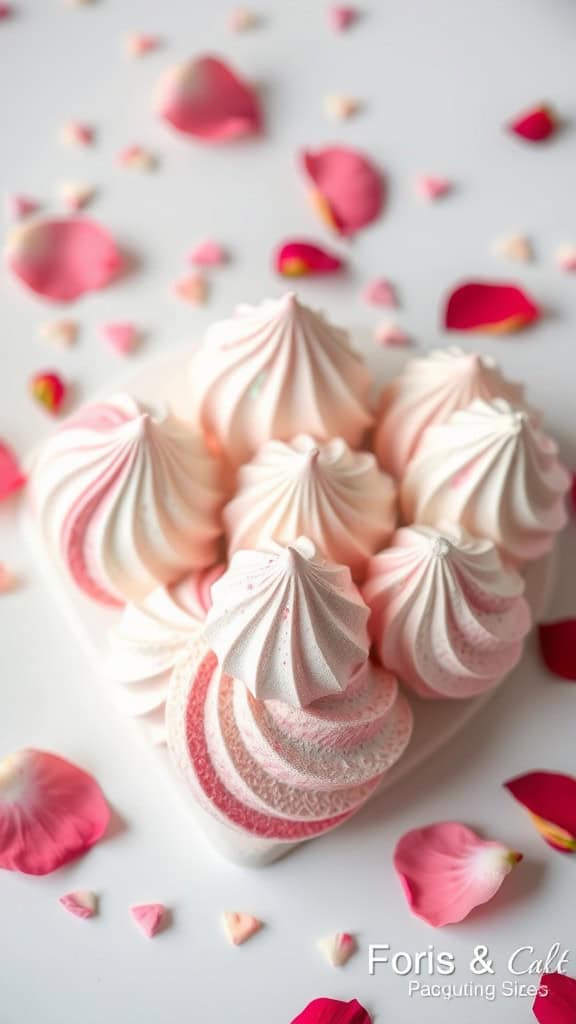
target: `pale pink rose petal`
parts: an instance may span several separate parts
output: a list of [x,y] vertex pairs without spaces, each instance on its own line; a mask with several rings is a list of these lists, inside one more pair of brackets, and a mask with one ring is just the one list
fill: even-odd
[[435,927],[460,922],[476,907],[490,900],[497,892],[514,865],[522,859],[522,855],[497,842],[484,840],[470,829],[458,822],[443,822],[410,831],[399,840],[394,853],[394,866],[400,878],[409,906],[413,913]]
[[97,914],[98,904],[98,900],[97,896],[94,892],[86,890],[80,890],[68,893],[59,898],[59,903],[71,914],[81,919],[88,919],[93,917]]
[[227,253],[223,246],[217,241],[210,239],[206,239],[198,244],[192,251],[189,256],[189,262],[196,266],[211,267],[221,266],[227,262]]
[[357,950],[357,944],[354,936],[349,933],[336,933],[322,939],[318,942],[318,947],[332,966],[337,967],[344,966]]
[[119,249],[110,234],[96,221],[80,217],[73,217],[68,219],[50,219],[34,221],[13,231],[9,237],[5,252],[6,260],[13,274],[35,293],[56,302],[70,302],[87,292],[104,289],[122,270],[122,259]]
[[20,468],[18,461],[11,449],[6,443],[0,441],[0,500],[6,499],[21,489],[26,484],[26,477]]
[[145,147],[139,144],[130,144],[120,151],[118,155],[118,163],[124,168],[132,170],[144,171],[148,172],[153,170],[157,167],[158,161],[157,156]]
[[361,107],[360,101],[353,97],[338,94],[328,95],[325,99],[325,108],[327,115],[336,120],[346,120],[358,113]]
[[375,339],[377,343],[385,347],[407,347],[411,345],[411,338],[400,326],[392,322],[384,322],[377,327],[375,331]]
[[245,7],[237,7],[230,12],[228,18],[228,26],[231,31],[236,32],[241,32],[251,30],[258,27],[261,19],[257,12]]
[[89,205],[95,197],[96,191],[94,187],[81,182],[71,181],[63,181],[58,184],[57,189],[57,196],[70,212],[75,213],[80,211]]
[[496,254],[506,259],[516,262],[529,262],[533,260],[534,256],[533,247],[529,238],[523,234],[513,233],[497,240],[494,246]]
[[313,185],[312,199],[319,213],[326,223],[343,236],[350,236],[376,219],[381,212],[384,200],[384,180],[379,171],[367,157],[350,147],[328,146],[316,151],[306,150],[302,153],[303,166]]
[[8,195],[5,202],[6,215],[12,221],[20,221],[36,213],[40,207],[40,203],[34,198],[19,194]]
[[198,272],[188,274],[174,283],[174,292],[176,296],[193,305],[202,305],[207,301],[208,295],[208,281],[202,273]]
[[161,46],[161,41],[159,37],[154,35],[134,32],[128,35],[125,40],[125,51],[129,57],[141,57],[157,50]]
[[126,356],[132,353],[138,345],[140,339],[139,330],[135,324],[128,322],[110,322],[102,326],[102,334],[105,340],[112,349],[119,355]]
[[376,278],[369,282],[365,287],[363,293],[363,298],[366,303],[370,305],[391,308],[395,308],[398,304],[396,292],[394,286],[387,280],[383,278]]
[[74,121],[64,122],[59,133],[59,141],[64,145],[71,146],[80,146],[85,147],[93,144],[95,136],[94,129],[89,125],[83,122]]
[[39,334],[42,339],[66,348],[73,346],[77,340],[79,332],[79,325],[77,321],[66,319],[57,319],[57,320],[45,322],[39,326]]
[[84,853],[102,837],[108,826],[110,811],[102,792],[93,778],[75,765],[54,754],[32,749],[25,749],[0,760],[0,868],[41,876],[53,871]]
[[259,102],[254,90],[221,60],[209,56],[201,57],[170,69],[164,75],[159,83],[156,100],[156,108],[161,118],[181,133],[194,136],[207,142],[222,142],[259,133],[263,127]]
[[427,201],[433,201],[443,197],[452,191],[453,187],[453,183],[447,178],[433,175],[422,174],[417,176],[414,183],[415,191],[418,197]]
[[330,8],[328,13],[330,25],[335,31],[341,32],[346,30],[353,25],[359,16],[358,9],[351,5],[334,5]]
[[14,573],[4,564],[0,562],[0,594],[10,593],[16,589],[18,585],[18,579]]
[[556,253],[556,262],[561,269],[567,272],[572,272],[576,271],[576,245],[566,244],[560,247],[559,247]]
[[137,925],[148,938],[153,938],[161,929],[165,922],[166,908],[163,904],[157,903],[152,903],[132,906],[130,911],[133,918]]
[[234,945],[241,945],[249,939],[263,927],[262,921],[249,914],[241,912],[225,912],[222,916],[222,923],[227,938],[230,943]]

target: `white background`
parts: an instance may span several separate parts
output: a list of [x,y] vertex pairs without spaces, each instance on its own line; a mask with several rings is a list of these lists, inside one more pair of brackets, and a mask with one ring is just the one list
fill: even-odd
[[[0,189],[41,196],[49,209],[58,180],[75,177],[101,189],[93,211],[141,261],[138,274],[73,309],[84,328],[77,348],[63,355],[37,339],[37,325],[53,313],[2,276],[0,338],[2,357],[0,433],[22,453],[51,426],[26,393],[30,373],[55,366],[74,381],[78,399],[112,383],[123,368],[98,337],[98,326],[109,319],[136,319],[148,331],[140,359],[199,336],[206,323],[239,302],[279,293],[269,257],[278,240],[297,234],[331,242],[309,208],[295,162],[298,147],[342,140],[366,148],[387,172],[390,192],[386,215],[349,247],[354,271],[346,282],[304,282],[300,293],[346,326],[372,327],[379,319],[358,300],[361,284],[377,273],[396,281],[403,302],[399,319],[423,349],[448,340],[439,327],[440,298],[458,278],[477,275],[514,278],[532,290],[549,314],[537,328],[511,339],[460,338],[465,347],[496,353],[510,375],[524,380],[574,466],[576,357],[574,347],[575,277],[558,272],[552,256],[559,243],[576,240],[574,66],[576,10],[570,0],[373,0],[355,30],[336,38],[326,26],[326,4],[310,0],[259,3],[266,22],[259,31],[235,37],[225,29],[229,4],[219,0],[106,0],[72,11],[57,0],[20,0],[18,17],[0,26]],[[459,980],[470,980],[467,964],[475,943],[488,943],[502,981],[508,955],[517,946],[532,942],[542,954],[554,940],[571,948],[574,963],[574,862],[547,849],[500,783],[521,770],[543,767],[574,772],[574,689],[546,675],[531,643],[520,669],[471,727],[424,769],[335,833],[261,873],[241,870],[222,861],[204,844],[129,726],[115,715],[88,659],[68,634],[19,538],[15,502],[0,509],[0,557],[22,576],[22,588],[1,600],[0,750],[33,745],[61,752],[94,771],[122,820],[114,835],[73,867],[42,880],[0,874],[0,1024],[100,1024],[104,1021],[288,1024],[313,996],[358,997],[379,1021],[518,1022],[531,1020],[530,999],[417,1004],[407,998],[407,983],[385,969],[370,979],[365,956],[368,942],[390,942],[395,950],[446,949],[457,955]],[[458,818],[524,851],[525,859],[492,903],[460,926],[436,932],[409,915],[390,864],[394,842],[409,827],[444,818]],[[215,150],[173,139],[149,112],[153,83],[167,63],[201,52],[223,53],[261,86],[268,126],[264,140]],[[211,303],[196,311],[171,296],[170,287],[193,243],[214,235],[233,251],[230,267],[214,273]],[[565,130],[545,148],[524,146],[501,130],[505,119],[539,99],[551,99],[568,121]],[[151,943],[138,934],[127,914],[130,903],[161,900],[174,909],[173,927]],[[314,946],[319,936],[341,928],[357,933],[362,952],[340,973],[324,964]],[[246,909],[268,922],[265,930],[241,950],[227,947],[218,920],[223,909]],[[539,258],[530,268],[502,265],[490,252],[494,238],[516,228],[532,235]],[[86,924],[68,917],[57,904],[59,894],[81,886],[102,893],[102,916]],[[454,196],[426,207],[412,197],[412,177],[420,171],[446,174],[458,182]],[[564,537],[561,579],[551,612],[574,615],[574,526]],[[95,123],[99,140],[93,150],[67,151],[55,142],[60,123],[73,117]],[[133,141],[156,150],[161,167],[151,176],[121,171],[115,164],[117,151]],[[323,113],[323,98],[334,91],[365,99],[365,111],[349,124],[331,124]],[[122,56],[122,35],[133,30],[161,33],[166,45],[156,54],[131,63]],[[387,356],[375,347],[368,352],[373,365],[381,368]]]

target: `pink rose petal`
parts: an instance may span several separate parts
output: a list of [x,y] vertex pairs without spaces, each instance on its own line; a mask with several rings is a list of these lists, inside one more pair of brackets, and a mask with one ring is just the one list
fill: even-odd
[[163,904],[157,903],[152,903],[132,906],[130,911],[133,918],[137,925],[148,938],[153,938],[161,929],[165,921],[166,908]]
[[260,107],[256,94],[251,87],[237,75],[223,61],[206,55],[166,71],[159,85],[157,97],[157,110],[161,117],[179,132],[210,142],[222,142],[259,133],[262,126]]
[[230,943],[234,945],[241,945],[249,939],[263,927],[263,923],[255,917],[249,914],[241,912],[225,912],[222,916],[222,923],[227,938]]
[[336,933],[322,939],[318,942],[318,947],[332,966],[337,967],[344,966],[357,950],[357,944],[354,936],[349,933]]
[[40,325],[39,334],[42,339],[66,348],[70,347],[76,343],[79,331],[79,325],[77,321],[66,319],[57,319]]
[[135,324],[127,322],[110,322],[102,326],[102,334],[105,340],[115,352],[123,356],[129,355],[137,347],[139,340],[139,331]]
[[381,175],[369,159],[353,149],[340,146],[333,146],[314,151],[306,150],[301,154],[304,168],[314,187],[313,201],[323,219],[341,235],[350,236],[377,218],[381,211],[384,199],[384,183]]
[[78,182],[72,181],[64,181],[59,184],[57,190],[58,197],[71,213],[75,213],[80,211],[90,204],[95,195],[95,189],[93,186]]
[[133,57],[141,57],[157,50],[161,44],[160,38],[154,35],[135,32],[137,33],[131,33],[126,37],[125,44],[125,50],[128,56]]
[[0,763],[0,868],[41,876],[53,871],[84,853],[102,837],[108,825],[110,812],[100,788],[92,777],[73,764],[54,754],[32,749],[25,749],[4,758]]
[[236,32],[241,32],[251,30],[258,27],[260,22],[260,18],[257,12],[244,7],[239,7],[232,10],[228,17],[228,26],[231,31]]
[[71,914],[81,919],[88,919],[93,917],[97,914],[98,900],[96,894],[87,890],[80,890],[68,893],[59,898],[59,903]]
[[12,16],[14,12],[11,4],[3,2],[0,5],[0,21],[6,20]]
[[117,246],[110,234],[96,221],[79,217],[73,217],[68,219],[51,219],[34,221],[12,232],[5,250],[5,255],[11,271],[29,288],[37,294],[53,301],[64,302],[72,301],[87,292],[102,289],[118,275],[122,267],[122,258]]
[[576,245],[566,244],[558,248],[556,255],[556,262],[561,269],[567,272],[572,272],[576,271]]
[[0,501],[5,499],[21,489],[26,484],[26,477],[22,472],[15,456],[9,447],[4,442],[0,441]]
[[375,331],[375,340],[381,345],[385,347],[408,347],[411,343],[411,338],[400,326],[392,322],[384,322],[377,327]]
[[226,251],[222,245],[216,241],[211,239],[206,239],[198,244],[191,252],[189,258],[189,262],[196,266],[209,267],[221,266],[227,262],[227,255]]
[[330,117],[336,120],[346,120],[358,113],[361,107],[360,101],[353,97],[337,94],[326,96],[324,105],[326,112]]
[[2,563],[0,563],[0,594],[4,594],[9,593],[16,589],[18,582],[16,575]]
[[576,979],[559,972],[545,973],[540,978],[539,989],[533,1004],[533,1013],[539,1024],[574,1024],[576,1020]]
[[370,305],[394,308],[398,305],[396,293],[393,285],[387,280],[383,278],[376,278],[367,284],[363,292],[363,300]]
[[89,125],[83,122],[74,121],[70,121],[63,124],[59,133],[59,139],[62,144],[69,146],[80,146],[85,147],[93,144],[95,136],[94,129]]
[[416,193],[418,197],[427,201],[433,201],[447,195],[453,188],[453,184],[448,178],[431,175],[421,174],[415,180],[414,184]]
[[12,221],[20,221],[32,215],[37,212],[40,206],[39,202],[33,198],[19,194],[15,194],[7,197],[5,205],[8,218]]
[[407,832],[399,841],[394,852],[394,866],[401,880],[408,903],[413,913],[435,927],[460,922],[477,906],[486,902],[494,896],[514,865],[522,859],[521,855],[496,842],[485,841],[470,829],[457,822],[443,822]]
[[126,169],[142,171],[151,171],[155,169],[157,165],[157,157],[151,151],[139,144],[130,144],[120,151],[118,155],[118,161],[119,165]]
[[187,275],[174,283],[174,292],[177,296],[193,305],[200,305],[206,302],[208,295],[208,282],[204,275],[198,271]]
[[358,9],[351,5],[333,5],[329,10],[328,15],[331,28],[337,32],[341,32],[346,30],[352,26],[359,16]]
[[506,259],[517,262],[528,262],[532,261],[534,257],[534,253],[532,245],[528,237],[522,234],[515,233],[497,240],[495,244],[495,250],[497,254]]
[[318,998],[309,1003],[301,1013],[291,1021],[291,1024],[372,1024],[372,1019],[363,1006],[355,998],[347,1002],[329,998]]

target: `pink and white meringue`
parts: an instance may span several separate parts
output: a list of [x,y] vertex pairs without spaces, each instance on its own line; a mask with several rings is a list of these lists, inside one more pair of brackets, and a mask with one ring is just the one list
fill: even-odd
[[370,631],[380,660],[419,695],[431,698],[470,698],[495,687],[518,661],[522,652],[523,639],[531,627],[529,607],[523,595],[525,581],[513,570],[504,568],[494,544],[486,539],[474,539],[460,529],[451,527],[441,532],[425,526],[416,525],[398,530],[389,548],[374,557],[370,562],[368,579],[363,588],[363,595],[371,610]]
[[507,380],[500,372],[491,358],[473,353],[467,353],[455,346],[434,350],[428,356],[411,359],[403,372],[386,387],[382,395],[380,412],[374,440],[374,449],[383,468],[399,478],[420,444],[425,430],[432,424],[443,422],[456,410],[464,408],[478,397],[489,401],[495,398],[506,398],[511,404],[526,408],[522,386]]
[[457,411],[445,422],[428,428],[416,455],[409,464],[400,489],[402,511],[406,520],[436,526],[445,520],[459,524],[475,536],[488,538],[496,544],[505,560],[516,563],[539,558],[551,550],[556,533],[564,526],[567,517],[564,497],[570,486],[570,475],[558,460],[558,446],[532,422],[527,411],[515,409],[502,398],[489,402],[478,399],[465,409]]
[[221,532],[220,512],[224,499],[219,466],[206,449],[202,438],[187,424],[173,416],[166,407],[154,409],[123,393],[101,403],[85,407],[49,439],[36,458],[31,478],[33,504],[45,541],[77,586],[94,599],[111,605],[142,598],[159,583],[171,583],[186,571],[214,564]]
[[360,356],[350,348],[346,332],[332,326],[319,314],[300,304],[294,294],[290,293],[279,300],[269,300],[258,306],[240,306],[233,317],[214,325],[208,330],[205,341],[192,360],[190,374],[192,412],[207,433],[211,445],[237,464],[247,461],[268,439],[291,440],[298,432],[309,433],[321,442],[340,435],[353,447],[358,447],[372,420],[369,408],[370,376]]
[[299,435],[288,443],[271,440],[239,471],[237,495],[224,509],[224,519],[231,554],[240,549],[265,548],[271,539],[286,545],[302,535],[308,536],[329,560],[348,565],[354,578],[362,578],[369,556],[385,545],[396,525],[396,488],[391,478],[379,470],[375,456],[371,453],[353,451],[341,437],[321,445],[308,435]]
[[348,567],[329,563],[317,556],[315,545],[302,536],[284,548],[272,542],[268,552],[240,551],[235,554],[227,571],[212,587],[212,606],[205,621],[203,635],[216,654],[222,671],[242,681],[257,699],[283,701],[294,706],[305,707],[320,698],[346,689],[353,674],[368,656],[369,646],[367,628],[368,610],[352,580]]
[[217,565],[205,570],[191,572],[174,585],[157,587],[138,604],[127,604],[118,623],[110,632],[110,650],[106,673],[117,685],[122,705],[129,716],[136,718],[144,724],[152,742],[159,745],[165,743],[165,701],[171,672],[186,646],[199,631],[211,605],[211,587],[224,571],[224,565]]
[[221,823],[241,833],[289,844],[318,836],[348,819],[370,797],[384,775],[403,753],[412,732],[412,713],[393,676],[366,661],[346,691],[321,700],[303,710],[281,702],[256,700],[241,682],[222,671],[215,655],[201,637],[178,663],[171,679],[167,707],[168,746],[174,765],[201,807]]

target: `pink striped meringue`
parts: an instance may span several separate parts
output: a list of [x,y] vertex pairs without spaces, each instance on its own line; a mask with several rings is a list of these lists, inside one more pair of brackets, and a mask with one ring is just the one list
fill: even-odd
[[321,442],[340,435],[353,447],[360,446],[364,433],[373,422],[369,407],[370,376],[360,356],[350,348],[346,332],[332,326],[320,315],[300,304],[294,294],[290,293],[279,300],[269,300],[258,306],[240,306],[233,317],[214,325],[208,330],[205,341],[192,358],[190,373],[191,411],[207,433],[211,446],[220,451],[235,465],[246,461],[271,438],[289,441],[299,432],[308,433]]
[[302,708],[322,697],[345,690],[353,674],[368,656],[369,646],[367,627],[368,611],[345,566],[328,563],[317,556],[315,546],[309,539],[302,537],[285,547],[272,543],[268,552],[240,551],[235,554],[227,571],[212,587],[213,604],[205,621],[203,635],[216,654],[222,671],[239,678],[256,698],[266,700],[276,699]]
[[469,698],[485,692],[496,686],[518,661],[522,653],[523,639],[530,627],[530,610],[523,595],[524,581],[516,571],[504,568],[494,545],[487,539],[474,539],[457,527],[449,527],[441,532],[425,526],[416,525],[397,530],[390,547],[371,559],[368,578],[362,593],[371,610],[370,631],[380,660],[420,696],[431,698]]
[[488,402],[478,399],[464,410],[456,411],[446,422],[429,428],[402,481],[400,493],[402,510],[406,521],[438,526],[445,520],[459,524],[474,536],[490,538],[497,546],[504,560],[516,564],[542,556],[552,549],[556,533],[564,526],[567,518],[564,497],[570,486],[570,475],[559,462],[557,445],[534,424],[526,411],[515,409],[501,398]]
[[167,704],[168,746],[174,765],[201,806],[218,821],[244,834],[292,843],[320,835],[351,817],[374,791],[384,775],[401,756],[409,740],[412,727],[412,712],[391,674],[365,661],[346,693],[328,697],[303,710],[279,702],[256,700],[242,683],[221,671],[216,656],[200,638],[176,667],[171,680]]
[[396,525],[396,488],[391,478],[379,471],[375,456],[367,452],[354,452],[341,437],[321,445],[308,435],[299,435],[290,442],[270,441],[239,471],[237,495],[224,509],[224,520],[231,553],[244,548],[264,549],[271,539],[286,545],[302,535],[308,536],[329,560],[348,565],[354,578],[362,578],[369,556],[385,545]]
[[157,587],[146,596],[140,604],[127,604],[117,625],[111,630],[109,635],[110,649],[106,673],[117,684],[121,704],[128,715],[141,721],[153,743],[159,745],[165,743],[165,701],[171,672],[188,643],[198,634],[211,604],[211,586],[223,573],[225,565],[217,565],[205,570],[195,571],[188,574],[176,584]]
[[211,565],[216,559],[221,528],[220,513],[224,499],[219,466],[206,450],[202,438],[165,408],[154,409],[123,393],[104,402],[85,407],[49,439],[36,458],[31,479],[33,505],[46,542],[77,586],[95,600],[110,604],[140,600],[159,583],[171,583],[186,571]]
[[488,401],[494,398],[504,398],[514,405],[525,408],[523,387],[506,379],[490,357],[465,352],[457,346],[434,350],[427,357],[410,359],[404,371],[389,384],[382,393],[379,419],[374,439],[374,448],[381,466],[396,477],[401,477],[419,445],[427,427],[447,420],[454,411],[465,407],[478,397]]

